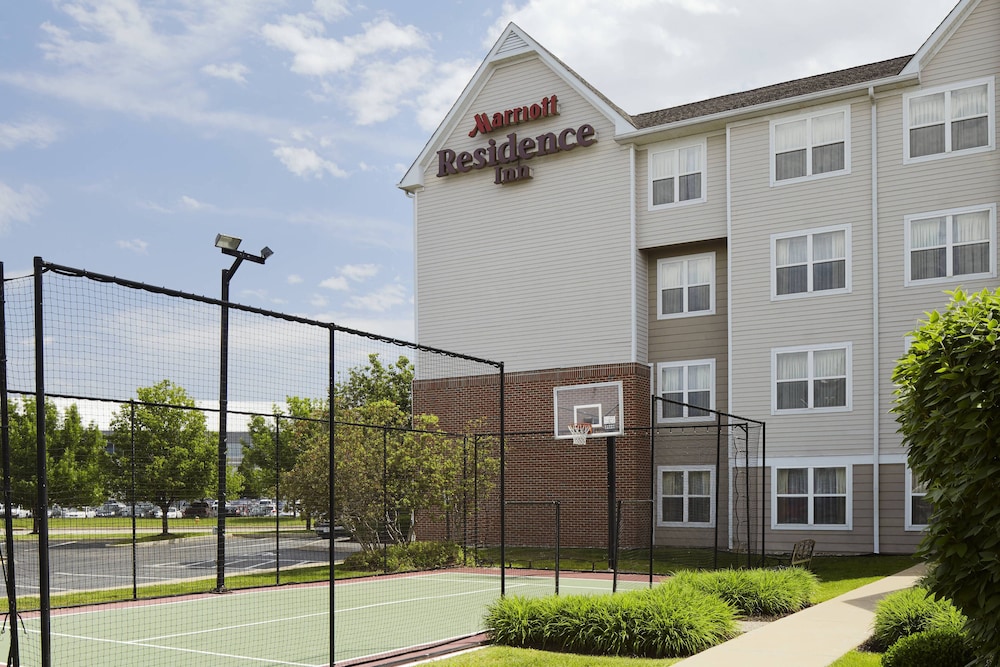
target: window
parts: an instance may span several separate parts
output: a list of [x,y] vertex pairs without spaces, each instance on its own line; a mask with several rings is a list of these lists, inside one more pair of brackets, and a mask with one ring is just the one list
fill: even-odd
[[713,504],[714,490],[714,470],[710,468],[680,467],[659,467],[659,482],[660,500],[658,525],[683,526],[688,525],[713,526],[715,521]]
[[966,278],[990,278],[996,276],[996,204],[985,206],[905,216],[906,258],[906,285],[924,281],[943,281],[960,276]]
[[833,345],[817,347],[782,348],[772,350],[773,388],[773,409],[775,413],[786,411],[841,411],[850,409],[850,383],[851,347],[848,342]]
[[931,513],[932,506],[925,498],[927,490],[925,485],[918,480],[908,466],[906,472],[906,530],[921,530],[927,527]]
[[657,314],[659,319],[697,315],[715,314],[715,253],[707,253],[699,255],[662,259],[657,262],[658,282],[659,286],[658,295]]
[[772,296],[777,298],[798,295],[807,295],[814,292],[841,293],[850,291],[850,252],[851,238],[849,225],[771,236],[772,272]]
[[904,145],[904,161],[917,160],[991,149],[995,143],[994,116],[994,79],[992,77],[947,87],[940,87],[903,96],[904,120],[908,135]]
[[705,202],[705,164],[706,142],[702,142],[691,145],[662,144],[648,148],[650,183],[649,208],[654,209],[687,202]]
[[773,527],[827,526],[849,528],[850,507],[849,496],[850,481],[849,466],[820,467],[775,468],[773,474],[774,504]]
[[850,112],[846,109],[776,121],[771,122],[772,169],[771,178],[772,184],[824,175],[846,174],[850,169],[848,132]]
[[[714,408],[715,359],[693,361],[675,362],[666,362],[658,364],[660,396],[666,400],[660,402],[659,421],[699,420],[711,417],[708,411]],[[680,405],[666,401],[674,401],[688,405]]]

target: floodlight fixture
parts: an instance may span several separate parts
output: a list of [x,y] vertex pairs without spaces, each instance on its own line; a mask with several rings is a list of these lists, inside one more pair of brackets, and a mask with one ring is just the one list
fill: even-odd
[[260,252],[261,257],[265,260],[275,253],[268,247],[266,245]]
[[216,237],[215,242],[215,246],[221,249],[237,250],[242,241],[240,238],[219,233]]

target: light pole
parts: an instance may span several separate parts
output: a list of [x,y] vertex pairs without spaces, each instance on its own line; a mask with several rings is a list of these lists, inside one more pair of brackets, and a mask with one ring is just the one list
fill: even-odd
[[221,318],[219,428],[218,461],[217,549],[217,584],[214,592],[220,593],[225,592],[225,537],[227,454],[228,354],[229,285],[234,274],[244,260],[262,264],[274,253],[266,245],[260,252],[259,256],[237,250],[242,239],[222,234],[217,234],[215,244],[223,254],[235,257],[230,269],[222,269],[221,294]]

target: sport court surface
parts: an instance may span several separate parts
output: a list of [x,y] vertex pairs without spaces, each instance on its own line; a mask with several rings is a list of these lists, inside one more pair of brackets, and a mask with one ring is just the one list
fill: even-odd
[[[253,665],[285,665],[301,667],[316,667],[329,664],[329,585],[314,585],[234,592],[228,594],[93,607],[82,610],[53,611],[51,618],[52,665],[64,666],[117,665],[143,667],[229,667]],[[41,665],[39,638],[40,619],[34,614],[22,614],[23,624],[19,639],[22,665]],[[9,627],[0,639],[0,652],[7,657],[10,635]]]
[[[484,615],[488,605],[500,596],[500,575],[498,571],[468,570],[450,570],[416,575],[359,579],[338,583],[335,593],[335,660],[355,662],[395,654],[406,650],[442,644],[482,632]],[[556,592],[553,572],[528,573],[524,570],[506,574],[506,595],[543,596]],[[558,589],[561,595],[610,593],[612,589],[610,575],[593,576],[562,573]],[[630,590],[649,586],[647,581],[618,581],[618,590]]]

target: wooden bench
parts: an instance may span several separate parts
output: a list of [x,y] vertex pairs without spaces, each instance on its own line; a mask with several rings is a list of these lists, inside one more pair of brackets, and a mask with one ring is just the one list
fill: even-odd
[[769,556],[768,558],[777,562],[779,567],[792,567],[803,566],[810,569],[815,546],[815,540],[811,539],[804,539],[794,543],[791,554]]

